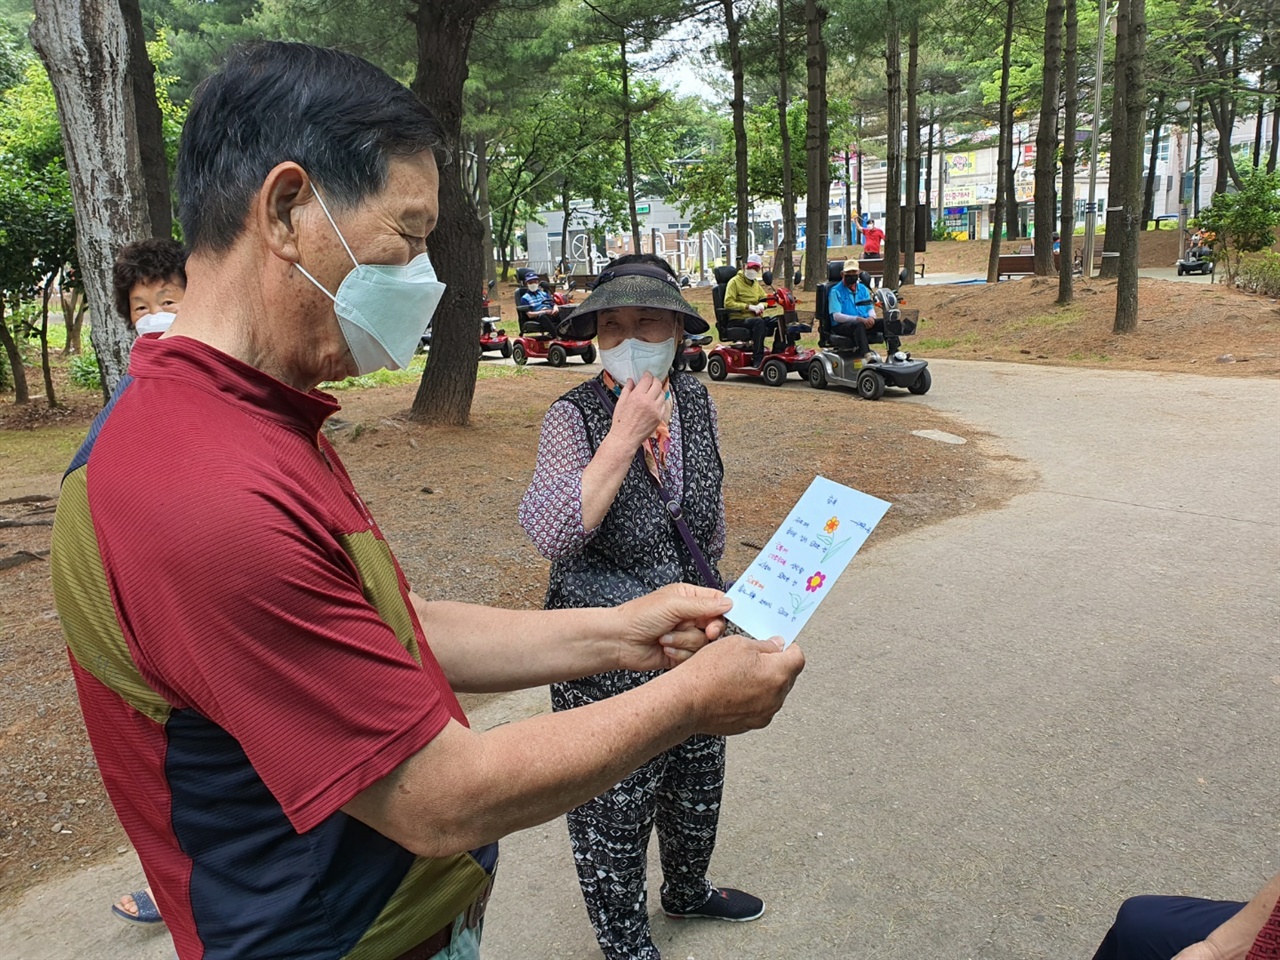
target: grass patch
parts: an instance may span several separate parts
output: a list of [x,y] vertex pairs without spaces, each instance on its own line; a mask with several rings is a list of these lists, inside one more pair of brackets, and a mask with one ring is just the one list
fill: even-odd
[[1075,304],[1043,314],[1035,315],[1010,321],[1005,328],[1009,330],[1034,329],[1056,329],[1070,326],[1082,320],[1084,311],[1081,306]]
[[0,482],[15,483],[43,474],[59,474],[64,471],[85,438],[86,430],[83,426],[43,427],[37,430],[6,430],[0,433]]
[[959,346],[968,346],[978,343],[981,339],[977,334],[971,333],[958,338],[940,337],[933,337],[913,338],[905,341],[910,347],[913,353],[944,350]]
[[[427,354],[422,353],[414,356],[408,368],[394,371],[381,369],[365,375],[352,377],[339,381],[333,381],[322,383],[319,388],[326,391],[343,391],[367,389],[416,383],[421,380],[427,360]],[[524,368],[514,366],[480,363],[477,372],[477,379],[497,379],[529,375],[532,372]]]
[[1068,361],[1079,362],[1108,363],[1112,359],[1108,355],[1099,353],[1087,354],[1079,351],[1075,351],[1067,355]]

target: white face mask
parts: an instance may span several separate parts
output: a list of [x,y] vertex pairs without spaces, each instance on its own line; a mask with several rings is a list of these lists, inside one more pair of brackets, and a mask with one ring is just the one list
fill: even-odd
[[676,351],[676,340],[672,338],[659,343],[652,343],[633,338],[624,340],[618,346],[606,349],[601,348],[599,352],[601,362],[605,370],[621,385],[630,380],[637,383],[647,371],[656,379],[663,380],[668,376]]
[[168,329],[176,318],[175,314],[171,312],[158,312],[145,315],[135,322],[135,331],[138,336],[153,333],[162,333]]
[[339,326],[361,376],[382,368],[403,369],[408,366],[445,291],[445,284],[440,283],[425,251],[404,265],[359,264],[317,190],[316,197],[355,266],[340,283],[336,296],[327,290],[299,264],[299,271],[332,300]]
[[748,269],[744,271],[746,279],[753,282],[759,280],[761,276],[761,272],[756,269]]
[[533,282],[526,283],[526,288],[530,291],[536,291],[540,289],[540,285],[537,281]]

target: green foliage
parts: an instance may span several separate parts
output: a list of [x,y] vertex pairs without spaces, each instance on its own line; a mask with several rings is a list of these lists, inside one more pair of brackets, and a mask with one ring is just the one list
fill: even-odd
[[52,85],[44,68],[38,61],[31,60],[25,68],[21,81],[5,92],[0,107],[0,152],[20,160],[33,170],[40,170],[55,162],[62,162],[63,146]]
[[1240,267],[1238,284],[1248,291],[1272,298],[1280,298],[1280,254],[1270,251],[1264,251],[1259,256],[1243,258]]
[[69,375],[72,383],[82,388],[97,392],[101,391],[101,372],[96,355],[91,346],[86,343],[81,353],[71,357],[68,363]]
[[1276,229],[1280,224],[1280,171],[1268,173],[1264,168],[1240,168],[1241,185],[1239,191],[1216,194],[1210,206],[1202,210],[1196,221],[1199,228],[1216,233],[1215,250],[1221,248],[1227,268],[1227,282],[1233,283],[1240,269],[1241,254],[1262,251],[1276,242]]

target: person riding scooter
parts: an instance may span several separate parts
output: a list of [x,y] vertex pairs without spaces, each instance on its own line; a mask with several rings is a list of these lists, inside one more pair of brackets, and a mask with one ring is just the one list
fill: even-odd
[[753,366],[760,366],[763,360],[765,339],[769,331],[776,328],[777,318],[783,311],[779,307],[769,308],[764,304],[770,293],[762,281],[763,263],[760,255],[748,255],[742,270],[729,280],[724,293],[724,305],[730,320],[739,322],[750,330],[753,340]]
[[517,275],[523,288],[518,291],[516,300],[518,309],[527,308],[526,315],[530,318],[551,318],[559,314],[559,307],[552,294],[542,287],[537,272],[531,269],[525,268]]
[[854,340],[857,359],[880,361],[880,356],[870,349],[868,332],[875,330],[878,322],[869,282],[864,283],[856,260],[846,260],[841,283],[831,287],[828,297],[828,305],[833,332]]

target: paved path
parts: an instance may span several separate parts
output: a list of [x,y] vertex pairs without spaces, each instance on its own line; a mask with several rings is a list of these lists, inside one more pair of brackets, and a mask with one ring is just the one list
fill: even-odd
[[[785,711],[768,730],[731,741],[725,814],[713,877],[761,893],[771,906],[764,920],[743,926],[654,921],[665,957],[925,960],[1087,958],[1121,897],[1146,890],[1244,897],[1280,868],[1279,750],[1280,715],[1280,382],[938,360],[933,393],[881,403],[925,403],[987,433],[1039,473],[1035,487],[994,512],[960,518],[866,549],[800,639],[810,662]],[[599,957],[576,888],[562,821],[505,840],[499,887],[485,932],[490,960]],[[144,939],[106,918],[106,902],[138,876],[130,856],[64,883],[36,888],[0,919],[0,956],[169,958],[165,936]],[[483,726],[543,708],[537,692],[502,701],[476,720]],[[856,424],[860,402],[849,395],[847,417]]]

